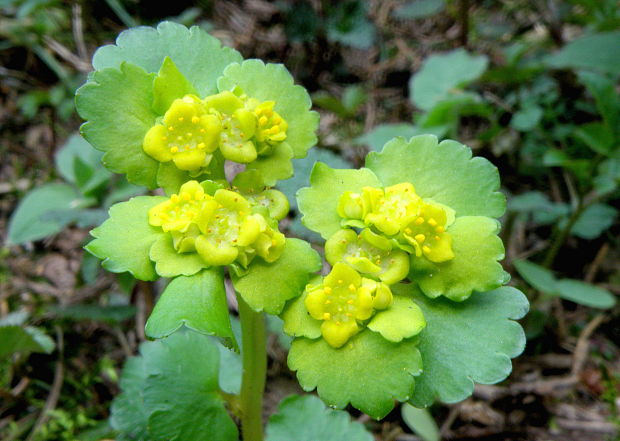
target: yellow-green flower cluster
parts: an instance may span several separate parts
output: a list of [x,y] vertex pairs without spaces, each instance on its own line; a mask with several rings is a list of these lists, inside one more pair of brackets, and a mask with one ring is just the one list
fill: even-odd
[[143,149],[148,155],[161,162],[173,162],[177,168],[190,172],[194,176],[202,173],[211,161],[216,150],[220,151],[224,158],[239,163],[249,163],[257,159],[259,155],[268,156],[278,144],[286,140],[288,124],[274,109],[275,101],[260,102],[236,89],[235,93],[226,91],[201,99],[194,95],[187,95],[173,101],[161,120],[148,131],[144,138]]
[[428,200],[424,200],[417,195],[412,184],[407,182],[384,188],[364,187],[361,193],[345,192],[340,199],[338,207],[338,213],[344,220],[343,224],[372,228],[385,237],[394,240],[398,247],[418,257],[423,257],[434,263],[444,262],[454,258],[452,247],[452,238],[446,231],[447,227],[454,221],[454,211],[444,205]]
[[305,288],[307,293],[304,303],[309,313],[314,319],[322,321],[321,330],[324,339],[332,346],[338,348],[345,344],[348,340],[362,329],[361,324],[372,316],[375,310],[384,309],[391,305],[393,298],[388,286],[368,278],[361,277],[359,273],[348,265],[341,263],[336,263],[330,273],[317,285],[309,285]]
[[[305,306],[312,317],[323,322],[320,329],[324,339],[333,347],[340,347],[359,331],[376,310],[390,307],[393,297],[389,286],[403,280],[409,273],[411,257],[425,259],[437,263],[453,259],[452,238],[445,230],[454,220],[454,212],[450,208],[419,197],[410,183],[404,183],[384,188],[363,187],[361,193],[345,192],[340,198],[337,209],[344,228],[334,233],[327,241],[325,247],[326,259],[334,268],[319,286],[307,285]],[[362,229],[359,234],[347,226]]]
[[236,191],[225,189],[218,189],[212,196],[206,193],[202,185],[195,181],[190,181],[182,185],[178,194],[174,194],[167,200],[149,210],[149,224],[171,234],[174,247],[178,253],[197,253],[209,265],[217,266],[237,263],[246,268],[256,255],[268,262],[273,262],[279,258],[284,248],[285,236],[278,231],[276,222],[283,217],[281,209],[277,217],[273,218]]

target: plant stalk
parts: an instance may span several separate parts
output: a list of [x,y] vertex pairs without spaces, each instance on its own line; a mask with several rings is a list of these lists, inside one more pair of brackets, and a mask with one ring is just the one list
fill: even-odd
[[241,428],[244,441],[263,441],[262,405],[266,376],[267,359],[266,350],[266,342],[265,319],[263,313],[258,313],[251,309],[241,297],[237,295],[242,336],[242,359],[243,365],[242,382],[240,398],[241,414]]

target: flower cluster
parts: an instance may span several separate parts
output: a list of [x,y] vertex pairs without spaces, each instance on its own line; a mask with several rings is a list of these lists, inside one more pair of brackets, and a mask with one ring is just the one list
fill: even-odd
[[[287,210],[277,209],[270,213],[275,213],[276,217],[271,217],[267,206],[259,203],[276,199],[273,195],[277,190],[268,190],[271,197],[259,194],[249,199],[234,191],[226,189],[217,189],[213,195],[209,195],[197,181],[190,181],[182,185],[178,194],[174,194],[167,200],[149,209],[149,224],[171,234],[174,248],[178,253],[196,253],[210,266],[230,265],[234,262],[246,268],[256,255],[268,262],[273,262],[279,258],[284,248],[285,236],[277,230],[277,221],[285,215]],[[276,198],[282,207],[281,198],[287,199],[283,196]]]
[[202,173],[211,162],[214,152],[219,149],[225,159],[240,163],[249,163],[256,160],[258,156],[269,156],[277,145],[286,140],[288,124],[274,109],[275,101],[261,101],[247,96],[237,87],[235,93],[226,91],[201,99],[194,95],[189,94],[173,101],[161,120],[152,127],[144,136],[143,149],[148,155],[160,162],[173,162],[177,168],[187,171],[194,175]]

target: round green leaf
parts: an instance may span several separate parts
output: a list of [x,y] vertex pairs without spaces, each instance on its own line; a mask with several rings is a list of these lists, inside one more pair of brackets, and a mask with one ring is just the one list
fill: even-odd
[[498,261],[504,258],[504,247],[501,239],[497,236],[500,226],[497,220],[481,216],[465,216],[456,219],[454,223],[447,230],[453,239],[452,246],[455,257],[451,260],[440,263],[434,263],[422,258],[412,257],[411,262],[410,280],[415,281],[426,295],[433,298],[442,295],[456,301],[462,301],[471,295],[472,291],[482,292],[494,289],[506,283],[509,279],[509,274],[505,272]]
[[169,278],[182,275],[186,276],[190,276],[209,266],[197,253],[178,253],[173,246],[172,237],[168,234],[164,233],[159,236],[150,249],[149,256],[151,260],[155,262],[155,269],[159,276]]
[[231,326],[226,297],[223,272],[221,267],[203,271],[190,277],[181,276],[173,279],[163,292],[146,324],[146,334],[151,338],[161,338],[169,336],[184,325],[191,329],[204,334],[219,336],[227,347],[238,347]]
[[271,155],[264,157],[260,157],[246,166],[246,170],[256,170],[260,172],[265,184],[269,186],[275,185],[277,181],[290,178],[293,174],[293,165],[291,160],[293,157],[293,152],[290,145],[286,142],[283,142],[276,147]]
[[373,441],[374,439],[371,434],[367,432],[362,424],[351,421],[349,413],[326,408],[319,398],[312,395],[301,396],[291,395],[283,400],[280,404],[278,413],[272,415],[269,419],[269,423],[266,430],[266,441],[355,441]]
[[122,392],[114,400],[111,407],[111,411],[110,424],[112,428],[120,432],[121,439],[126,439],[138,441],[149,441],[149,436],[147,427],[148,415],[144,407],[144,400],[143,391],[146,384],[146,369],[144,357],[131,357],[126,362],[123,368],[120,381],[120,385]]
[[317,143],[316,130],[318,129],[319,113],[310,110],[312,102],[305,88],[294,84],[294,79],[284,65],[278,64],[265,64],[261,60],[251,59],[239,64],[232,64],[225,69],[223,77],[218,79],[218,87],[220,91],[231,90],[238,86],[250,97],[263,101],[275,101],[274,110],[281,115],[288,125],[286,142],[291,146],[295,158],[300,158],[305,156],[308,149]]
[[144,345],[141,350],[144,357],[148,376],[144,391],[144,403],[148,415],[148,430],[153,441],[185,440],[198,441],[238,441],[237,427],[226,411],[223,400],[220,395],[218,385],[219,351],[209,337],[193,332],[178,332],[163,340]]
[[333,169],[318,161],[312,171],[310,178],[310,187],[300,189],[297,194],[299,210],[303,214],[302,223],[308,228],[319,233],[326,240],[337,231],[341,229],[341,219],[336,210],[341,196],[345,191],[360,192],[363,187],[368,186],[378,187],[382,185],[371,170],[364,168],[357,170],[349,170]]
[[152,91],[154,75],[148,73],[138,66],[126,63],[121,63],[119,69],[106,69],[94,72],[87,83],[76,91],[76,107],[81,117],[87,121],[81,127],[81,132],[85,139],[97,149],[105,152],[103,159],[104,165],[112,171],[127,174],[127,178],[130,182],[152,188],[157,187],[156,176],[159,163],[145,153],[142,147],[145,134],[154,125],[157,115],[152,109],[153,96]]
[[478,216],[499,217],[504,213],[506,204],[505,196],[498,191],[500,183],[497,168],[484,158],[478,157],[472,158],[472,153],[469,148],[455,141],[445,140],[438,144],[437,138],[432,135],[413,136],[408,142],[402,138],[396,138],[386,144],[381,153],[371,152],[366,159],[366,166],[373,171],[385,186],[406,182],[412,183],[417,193],[424,198],[430,198],[455,210],[457,216]]
[[285,305],[286,301],[300,295],[312,274],[321,268],[321,259],[317,252],[312,249],[309,244],[301,240],[288,238],[284,250],[280,258],[272,263],[268,263],[258,258],[251,263],[247,273],[240,277],[231,272],[234,288],[243,298],[250,307],[259,312],[264,311],[270,314],[279,314]]
[[96,70],[112,67],[117,69],[125,61],[136,65],[149,72],[158,72],[166,56],[170,57],[179,70],[189,81],[201,97],[212,94],[217,93],[216,82],[230,63],[239,62],[243,59],[240,54],[232,48],[222,47],[220,41],[195,25],[189,29],[180,24],[169,22],[162,22],[156,28],[146,27],[139,27],[130,29],[121,33],[116,41],[116,45],[109,45],[99,48],[93,58],[93,65]]
[[338,408],[343,408],[349,404],[375,418],[380,419],[394,408],[394,400],[405,401],[411,397],[414,385],[414,376],[419,375],[422,368],[422,362],[415,339],[407,340],[397,343],[392,343],[372,331],[366,330],[351,339],[346,345],[338,349],[333,348],[323,339],[312,340],[304,338],[295,339],[292,344],[288,359],[289,367],[296,372],[300,384],[304,390],[310,391],[316,388],[320,397],[329,405]]
[[486,70],[488,63],[487,57],[483,55],[473,56],[463,49],[457,49],[447,53],[431,55],[424,63],[419,71],[411,77],[409,86],[412,102],[422,110],[429,110],[437,103],[455,93],[453,89],[464,85],[476,79]]
[[578,280],[568,279],[561,279],[556,282],[556,289],[559,296],[564,299],[587,306],[596,308],[607,309],[614,306],[616,302],[614,295],[608,291],[591,284],[586,283]]
[[392,305],[388,308],[384,310],[378,311],[368,324],[368,328],[381,334],[384,338],[393,342],[399,342],[406,338],[419,334],[426,324],[422,311],[410,298],[398,296],[394,296]]
[[142,280],[156,280],[158,276],[149,257],[150,248],[160,235],[164,234],[160,228],[151,227],[148,221],[148,212],[150,208],[166,200],[166,197],[154,196],[139,196],[113,206],[109,209],[110,218],[100,226],[92,230],[91,235],[96,238],[85,247],[90,253],[103,260],[102,266],[109,271],[119,273],[128,271],[136,278]]
[[522,317],[527,313],[529,305],[525,296],[519,291],[511,287],[503,287],[486,293],[475,293],[464,302],[454,302],[444,298],[430,299],[424,295],[412,284],[399,284],[392,287],[395,294],[411,296],[422,310],[428,326],[419,334],[419,347],[424,365],[424,371],[416,381],[416,386],[411,402],[415,407],[428,407],[437,399],[446,403],[455,403],[468,397],[473,391],[474,383],[491,384],[504,380],[512,370],[510,359],[516,357],[523,351],[525,344],[524,332],[519,324],[513,321]]
[[516,260],[512,263],[523,279],[536,289],[547,294],[554,294],[557,292],[556,279],[551,271],[541,266],[525,260]]
[[37,188],[27,194],[20,202],[11,217],[8,228],[8,243],[18,244],[43,238],[60,232],[72,218],[45,219],[46,214],[74,211],[80,200],[80,196],[73,186],[65,184],[48,184]]

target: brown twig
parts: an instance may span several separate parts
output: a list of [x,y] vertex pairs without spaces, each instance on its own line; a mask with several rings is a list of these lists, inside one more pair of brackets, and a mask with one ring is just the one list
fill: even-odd
[[593,282],[600,267],[602,263],[605,259],[608,253],[610,248],[609,243],[605,242],[601,247],[597,253],[592,263],[588,269],[587,273],[584,280],[588,283],[592,283]]
[[72,29],[78,55],[82,60],[87,60],[90,58],[87,51],[84,39],[83,27],[82,14],[82,8],[80,3],[74,3],[72,6]]

